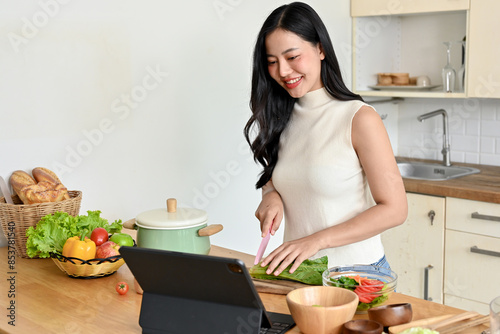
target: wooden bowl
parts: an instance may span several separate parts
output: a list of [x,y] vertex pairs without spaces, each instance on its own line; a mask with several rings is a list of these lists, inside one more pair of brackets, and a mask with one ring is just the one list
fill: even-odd
[[378,76],[378,80],[377,84],[381,86],[393,85],[392,84],[392,78],[391,73],[378,73],[377,76]]
[[368,316],[370,320],[376,321],[380,323],[385,327],[394,326],[407,323],[412,320],[412,308],[410,303],[402,303],[398,304],[390,304],[376,307],[368,310]]
[[341,288],[322,286],[313,286],[296,289],[288,293],[286,297],[287,304],[293,318],[301,332],[307,334],[340,334],[344,323],[352,319],[355,313],[358,302],[358,296],[353,292],[349,290]]
[[391,73],[392,80],[392,84],[395,85],[409,85],[410,78],[409,77],[409,73]]
[[366,319],[358,319],[356,320],[352,320],[344,324],[343,329],[343,334],[381,334],[383,331],[383,326],[379,323],[375,321]]

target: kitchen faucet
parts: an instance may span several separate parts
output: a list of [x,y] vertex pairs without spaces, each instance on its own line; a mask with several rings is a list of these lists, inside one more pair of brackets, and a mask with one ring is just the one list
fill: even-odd
[[449,133],[448,128],[448,117],[447,112],[443,109],[439,109],[419,116],[416,118],[421,122],[428,118],[435,116],[442,115],[443,117],[443,147],[441,152],[443,155],[443,166],[451,166],[450,157]]

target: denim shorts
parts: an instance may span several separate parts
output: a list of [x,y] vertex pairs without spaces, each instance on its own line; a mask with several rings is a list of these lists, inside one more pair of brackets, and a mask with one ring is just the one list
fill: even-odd
[[391,270],[391,268],[387,260],[385,255],[376,262],[371,264],[372,265],[381,267],[386,268],[390,270]]

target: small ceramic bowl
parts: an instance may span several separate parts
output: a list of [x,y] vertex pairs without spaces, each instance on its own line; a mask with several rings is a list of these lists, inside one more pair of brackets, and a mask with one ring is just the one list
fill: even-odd
[[375,321],[366,319],[356,319],[345,323],[343,327],[343,334],[381,334],[383,331],[383,326],[379,323]]
[[379,306],[368,310],[368,315],[369,319],[380,323],[382,326],[387,327],[394,326],[407,323],[412,320],[412,308],[410,303],[401,303],[397,304],[391,304]]
[[419,76],[418,78],[417,76],[416,85],[419,86],[430,86],[431,84],[430,78],[427,76]]

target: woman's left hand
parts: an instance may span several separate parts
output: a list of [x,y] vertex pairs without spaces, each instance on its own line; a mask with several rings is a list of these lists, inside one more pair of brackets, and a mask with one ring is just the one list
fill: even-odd
[[289,271],[291,274],[295,271],[303,261],[316,254],[320,250],[319,241],[315,235],[311,235],[303,238],[283,243],[283,244],[274,250],[262,261],[261,266],[270,265],[266,272],[268,275],[273,274],[277,276],[293,262],[293,264]]

